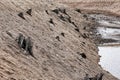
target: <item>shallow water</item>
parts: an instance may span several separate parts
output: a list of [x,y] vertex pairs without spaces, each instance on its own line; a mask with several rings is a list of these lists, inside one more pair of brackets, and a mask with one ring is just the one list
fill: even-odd
[[120,23],[120,22],[116,21],[110,21],[102,20],[97,22],[102,26],[113,27],[114,28],[115,27],[119,27]]
[[[118,47],[114,46],[110,46],[109,47],[108,43],[106,43],[108,46],[105,46],[99,47],[99,55],[101,56],[99,64],[103,67],[104,70],[106,70],[116,77],[120,79],[120,46]],[[118,43],[120,43],[120,29],[107,28],[103,27],[98,27],[97,32],[98,30],[98,33],[102,35],[102,38],[107,39],[111,39],[118,40]],[[109,43],[109,44],[113,44],[112,45],[116,43]]]
[[99,55],[101,56],[99,64],[104,68],[102,69],[109,71],[111,74],[120,79],[120,47],[99,47]]
[[[106,47],[103,43],[102,46],[97,47],[99,48],[99,55],[101,56],[99,64],[103,67],[103,69],[109,72],[116,77],[120,79],[120,45],[119,46],[117,45],[118,46],[113,46],[114,43],[116,45],[116,42],[112,43],[106,43],[107,46]],[[120,44],[120,22],[120,18],[112,17],[114,16],[110,16],[100,15],[94,14],[89,16],[95,18],[95,21],[100,25],[97,25],[97,30],[98,34],[101,34],[101,37],[104,39],[111,39],[119,41],[117,43],[118,44]]]
[[102,38],[107,39],[109,39],[120,40],[120,29],[111,28],[99,27],[98,26],[97,30],[100,35],[101,33]]
[[98,26],[105,27],[118,28],[120,29],[120,17],[108,16],[106,16],[102,14],[91,14],[89,15],[90,19],[91,17],[95,19],[95,21],[100,25]]

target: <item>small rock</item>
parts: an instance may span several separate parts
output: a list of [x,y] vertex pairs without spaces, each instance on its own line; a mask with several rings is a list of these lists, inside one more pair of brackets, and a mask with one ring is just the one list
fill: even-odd
[[25,20],[25,18],[22,12],[21,12],[17,15],[20,17]]

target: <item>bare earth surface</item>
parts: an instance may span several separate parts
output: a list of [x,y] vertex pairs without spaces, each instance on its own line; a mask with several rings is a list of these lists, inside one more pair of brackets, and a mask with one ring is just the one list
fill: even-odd
[[120,5],[120,0],[73,0],[75,1],[71,0],[58,0],[58,2],[66,4],[72,7],[74,7],[79,8],[86,12],[91,13],[100,13],[112,15],[120,16],[120,8],[118,7],[120,7],[119,3]]
[[[97,46],[94,44],[92,32],[90,32],[90,29],[94,27],[94,22],[91,20],[87,20],[82,16],[84,15],[77,12],[72,8],[64,4],[56,3],[58,2],[53,2],[38,0],[0,0],[0,54],[0,80],[83,80],[85,76],[86,73],[90,75],[91,77],[96,75],[97,74],[102,72],[104,73],[103,80],[118,80],[113,76],[109,73],[103,70],[98,64],[99,59]],[[15,40],[17,36],[18,38],[19,33],[21,33],[27,37],[29,36],[31,37],[34,44],[33,45],[33,53],[36,58],[36,59],[33,57],[29,55],[23,50],[19,48],[17,43]],[[65,14],[61,12],[57,14],[51,11],[52,10],[57,8],[65,8],[67,13],[68,14]],[[32,7],[32,16],[29,15],[25,12]],[[18,16],[19,12],[23,12],[25,19],[25,20]],[[76,25],[71,24],[67,18],[70,17],[71,21]],[[65,20],[63,20],[59,17],[60,15],[64,16]],[[49,23],[50,19],[54,20],[53,21],[53,24]],[[80,55],[82,54],[86,55],[86,59]],[[83,37],[84,34],[87,35],[87,38]],[[60,34],[64,32],[64,36]],[[86,27],[88,29],[83,29]],[[57,38],[55,37],[59,37],[59,39]],[[97,3],[92,3],[95,4]],[[47,14],[46,12],[47,9]]]

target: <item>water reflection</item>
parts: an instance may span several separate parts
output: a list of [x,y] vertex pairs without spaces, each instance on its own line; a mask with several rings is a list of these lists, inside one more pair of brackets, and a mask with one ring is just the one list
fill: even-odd
[[103,27],[98,27],[97,30],[100,35],[101,33],[102,38],[109,39],[111,39],[120,40],[120,29],[107,28]]
[[[113,48],[113,45],[115,45],[117,46],[117,43],[113,42],[114,43],[106,43],[106,45],[108,45],[109,46],[105,46],[104,47],[105,43],[102,47],[99,47],[99,55],[101,56],[99,64],[104,68],[102,69],[104,69],[110,72],[111,74],[120,79],[120,47],[115,47],[115,46]],[[111,39],[118,40],[118,44],[120,44],[119,41],[120,43],[120,29],[107,28],[103,27],[98,27],[97,32],[98,30],[99,35],[100,33],[103,39]]]
[[[97,27],[97,33],[101,35],[100,38],[101,36],[103,40],[109,39],[107,40],[108,42],[103,41],[103,44],[99,45],[102,47],[99,47],[99,55],[101,56],[99,64],[106,70],[108,71],[116,77],[120,79],[120,16],[119,18],[112,16],[108,16],[101,14],[91,14],[90,17],[95,18],[95,21],[99,24],[95,27]],[[115,40],[115,42],[112,42],[108,40]],[[115,47],[116,46],[118,47]]]
[[99,55],[103,56],[100,58],[100,62],[99,63],[103,68],[104,69],[108,71],[115,76],[120,79],[120,47],[99,47]]

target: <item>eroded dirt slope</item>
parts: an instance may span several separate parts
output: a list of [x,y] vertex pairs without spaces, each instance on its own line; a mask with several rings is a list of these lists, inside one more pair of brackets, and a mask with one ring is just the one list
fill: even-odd
[[[0,80],[83,80],[84,77],[87,72],[90,76],[94,76],[97,74],[102,72],[105,74],[103,78],[105,78],[102,80],[117,80],[117,79],[107,72],[106,72],[98,65],[99,57],[97,53],[99,51],[93,41],[92,34],[89,30],[90,28],[94,27],[94,22],[90,20],[90,21],[83,17],[83,14],[77,13],[74,9],[70,9],[69,7],[62,4],[61,4],[50,2],[39,0],[0,0],[0,54]],[[36,59],[33,57],[29,55],[23,50],[19,48],[17,42],[15,41],[19,34],[19,33],[23,34],[25,37],[29,37],[28,36],[32,38],[33,46],[33,53],[36,58]],[[60,7],[61,9],[65,8],[67,13],[67,14],[60,12],[57,14],[51,10],[53,10]],[[26,13],[27,10],[32,8],[32,16]],[[21,11],[22,12],[25,18],[25,20],[18,16],[18,15]],[[53,21],[53,23],[50,23],[51,18]],[[83,53],[86,57],[81,56]]]
[[119,16],[120,14],[120,8],[118,7],[120,7],[119,3],[120,5],[120,0],[73,0],[75,1],[71,0],[64,0],[60,1],[62,0],[58,1],[60,0],[56,1],[59,2],[64,3],[72,7],[80,8],[82,10],[89,13],[103,13],[107,15],[110,14],[108,15],[112,15]]

